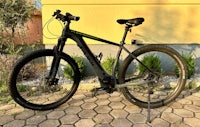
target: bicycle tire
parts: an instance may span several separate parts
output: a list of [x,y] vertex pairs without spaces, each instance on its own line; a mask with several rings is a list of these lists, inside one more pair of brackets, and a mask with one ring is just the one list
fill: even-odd
[[[59,66],[62,69],[64,63],[67,65],[71,66],[72,69],[74,74],[74,81],[68,81],[72,84],[67,84],[68,82],[63,75],[63,74],[62,70],[59,70],[60,74],[56,75],[59,76],[60,80],[58,81],[58,85],[47,86],[44,82],[45,81],[45,77],[49,72],[50,68],[47,65],[48,61],[52,60],[54,55],[53,50],[47,49],[42,49],[33,52],[23,57],[16,63],[12,72],[10,76],[9,83],[9,89],[11,97],[20,105],[26,108],[36,110],[47,110],[55,108],[59,106],[67,101],[73,96],[77,89],[79,85],[80,79],[80,73],[78,67],[78,66],[74,60],[68,55],[64,53],[60,54],[61,61]],[[60,81],[62,77],[63,81]],[[51,99],[54,98],[55,100]]]
[[[163,74],[159,74],[162,78],[163,79],[159,79],[159,83],[155,84],[155,89],[151,91],[150,96],[151,97],[150,102],[150,108],[157,108],[165,105],[171,102],[180,94],[184,87],[186,83],[187,77],[187,68],[185,63],[181,56],[178,52],[171,48],[165,45],[147,45],[142,47],[141,47],[132,52],[132,54],[136,56],[137,58],[142,60],[144,55],[151,55],[149,54],[155,55],[155,54],[159,56],[161,53],[161,57],[158,59],[162,58],[163,62],[163,64],[161,60],[162,68],[162,72],[160,71]],[[140,107],[147,108],[148,108],[148,99],[147,99],[149,94],[146,89],[147,89],[148,84],[146,87],[142,85],[126,87],[120,89],[127,100],[136,105]],[[135,74],[130,73],[131,68],[131,64],[135,64],[133,68],[138,65],[139,67],[139,64],[133,60],[136,60],[129,54],[122,64],[120,68],[118,77],[120,85],[121,84],[127,82],[128,82],[127,78],[132,76],[129,75],[135,75],[135,77],[140,70],[136,67],[133,73]],[[175,69],[174,63],[179,68],[178,71],[179,76],[176,75],[173,71],[172,67],[174,67]],[[168,59],[174,61],[172,65],[168,68],[164,67],[167,65]],[[170,74],[166,69],[171,69],[171,70]],[[140,80],[141,80],[145,79],[142,76]],[[169,73],[168,75],[166,74]]]

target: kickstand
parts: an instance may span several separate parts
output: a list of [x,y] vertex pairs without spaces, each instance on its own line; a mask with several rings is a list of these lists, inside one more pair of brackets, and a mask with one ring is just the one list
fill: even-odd
[[150,117],[151,113],[150,99],[150,96],[152,92],[151,88],[149,86],[148,93],[148,103],[147,116],[147,122],[150,123],[151,123]]

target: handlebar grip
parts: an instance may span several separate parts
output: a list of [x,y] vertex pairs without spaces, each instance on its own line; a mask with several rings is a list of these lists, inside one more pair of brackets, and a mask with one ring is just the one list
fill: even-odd
[[68,20],[72,20],[77,21],[81,18],[80,17],[71,15],[70,13],[66,13],[66,16]]
[[78,16],[74,16],[70,15],[72,16],[68,16],[69,20],[72,20],[77,21],[81,18]]

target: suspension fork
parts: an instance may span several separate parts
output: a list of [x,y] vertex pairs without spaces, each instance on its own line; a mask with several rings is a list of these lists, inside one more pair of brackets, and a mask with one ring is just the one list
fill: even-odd
[[56,75],[58,71],[59,66],[61,57],[60,57],[64,47],[65,43],[67,39],[67,38],[60,37],[58,40],[58,43],[55,47],[54,45],[53,52],[53,56],[54,54],[53,60],[51,64],[50,72],[48,77],[47,78],[48,82],[49,80],[49,85],[53,85],[57,84],[58,80],[57,78],[56,80]]

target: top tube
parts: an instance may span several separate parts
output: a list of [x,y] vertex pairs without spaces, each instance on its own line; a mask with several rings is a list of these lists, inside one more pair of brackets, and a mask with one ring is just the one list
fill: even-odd
[[79,35],[83,37],[84,37],[94,40],[102,42],[113,45],[118,46],[119,46],[121,45],[114,42],[103,39],[95,36],[83,33],[78,31],[73,30],[69,30],[73,33]]

